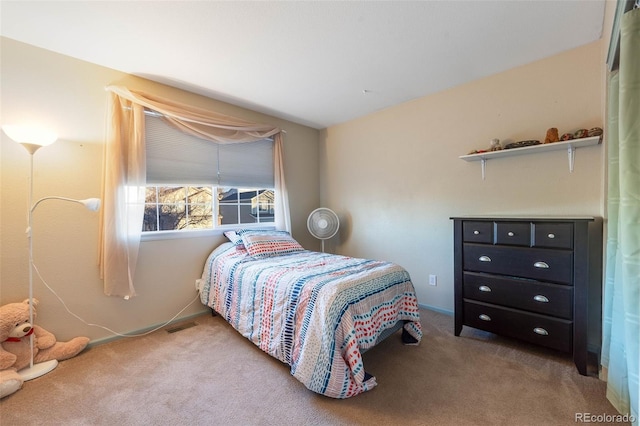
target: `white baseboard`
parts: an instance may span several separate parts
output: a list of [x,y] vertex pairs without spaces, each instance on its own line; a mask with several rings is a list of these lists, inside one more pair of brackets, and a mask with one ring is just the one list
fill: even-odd
[[[189,320],[204,314],[210,313],[210,309],[207,308],[203,310],[186,316],[177,318],[172,321],[168,323],[158,323],[154,325],[122,334],[130,335],[133,336],[145,333],[156,328],[161,328],[168,325],[177,323]],[[90,341],[87,347],[92,347],[107,343],[127,337],[125,336],[114,335],[112,336]]]
[[430,310],[447,315],[452,316],[454,315],[454,311],[448,310],[424,304],[419,304],[417,305],[421,308]]

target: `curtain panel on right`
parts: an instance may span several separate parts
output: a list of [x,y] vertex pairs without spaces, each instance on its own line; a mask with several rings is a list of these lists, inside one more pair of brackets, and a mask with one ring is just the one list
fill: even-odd
[[607,141],[608,149],[608,209],[606,271],[604,294],[602,365],[608,369],[607,388],[607,397],[619,412],[633,416],[633,424],[637,426],[639,421],[639,412],[640,318],[640,8],[625,13],[621,19],[620,34],[620,53],[619,70],[610,76],[608,91]]

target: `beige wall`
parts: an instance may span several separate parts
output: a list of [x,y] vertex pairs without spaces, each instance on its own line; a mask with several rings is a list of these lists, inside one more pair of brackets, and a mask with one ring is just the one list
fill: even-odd
[[[106,85],[122,84],[133,88],[151,90],[161,95],[246,119],[273,124],[286,129],[284,159],[290,202],[294,237],[307,247],[320,248],[306,230],[306,216],[319,205],[318,131],[313,129],[220,102],[7,39],[1,38],[1,124],[37,121],[56,130],[60,139],[53,145],[41,149],[35,154],[34,200],[50,195],[84,198],[100,196],[102,163],[105,129]],[[103,325],[123,334],[162,323],[175,315],[196,296],[194,280],[200,276],[207,254],[224,238],[216,237],[150,241],[142,243],[135,283],[138,296],[129,301],[104,296],[97,269],[99,215],[74,204],[52,201],[37,208],[34,218],[34,258],[42,275],[73,311],[89,322]],[[18,301],[28,298],[28,246],[25,234],[28,190],[29,154],[1,131],[1,227],[0,304]],[[77,335],[87,335],[94,341],[109,338],[112,334],[101,329],[87,326],[67,313],[61,303],[35,278],[35,297],[40,300],[38,322],[64,340]],[[197,301],[179,315],[185,317],[204,310],[203,306]]]
[[[453,308],[452,241],[450,216],[466,214],[603,214],[605,145],[578,149],[574,174],[568,173],[566,153],[562,151],[488,161],[486,181],[481,180],[479,163],[467,163],[457,158],[473,149],[484,148],[490,138],[515,139],[543,138],[547,127],[556,126],[561,132],[604,124],[605,62],[615,1],[606,1],[604,40],[525,66],[388,109],[320,132],[320,148],[315,130],[6,39],[1,37],[0,124],[35,120],[56,129],[61,140],[35,154],[35,198],[53,194],[85,199],[100,193],[106,95],[103,88],[109,84],[122,84],[155,92],[246,119],[276,124],[286,129],[285,162],[291,206],[294,237],[311,250],[320,246],[306,231],[306,216],[320,204],[335,209],[342,218],[341,233],[326,245],[329,251],[396,261],[408,269],[416,285],[420,303],[450,312]],[[90,321],[124,333],[167,321],[196,296],[192,282],[200,273],[206,255],[222,238],[201,238],[142,242],[136,284],[139,296],[129,301],[104,296],[97,268],[98,215],[76,205],[52,202],[36,210],[34,235],[36,261],[43,275],[74,312]],[[29,155],[2,133],[0,151],[1,180],[0,229],[0,304],[27,298],[27,240],[25,236]],[[95,341],[111,337],[110,332],[86,326],[68,314],[58,300],[36,279],[35,296],[41,300],[39,322],[64,340],[76,335],[88,335]],[[179,316],[184,317],[203,310],[197,301]],[[427,285],[429,273],[438,275],[437,287]]]
[[[508,140],[544,139],[547,128],[557,127],[561,133],[603,125],[603,75],[601,42],[596,42],[543,60],[388,109],[323,131],[320,137],[321,203],[335,210],[342,218],[341,235],[327,246],[330,250],[354,256],[392,260],[407,268],[416,286],[420,303],[447,311],[453,311],[453,253],[451,216],[472,214],[553,215],[603,215],[603,145],[577,149],[574,173],[569,173],[566,150],[487,161],[486,180],[482,181],[480,162],[468,163],[457,158],[472,150],[488,147],[490,138]],[[439,283],[435,287],[427,285],[429,273],[437,275]]]

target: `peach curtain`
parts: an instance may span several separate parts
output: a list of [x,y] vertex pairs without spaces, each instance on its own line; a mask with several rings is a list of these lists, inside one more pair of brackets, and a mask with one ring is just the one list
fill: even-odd
[[275,225],[277,229],[291,231],[287,191],[284,178],[282,130],[277,127],[250,122],[119,86],[108,86],[110,100],[108,138],[105,150],[103,193],[104,206],[101,211],[100,260],[100,269],[106,295],[128,298],[136,295],[133,283],[137,261],[144,209],[144,191],[146,184],[146,173],[144,137],[144,109],[147,108],[162,114],[164,119],[171,125],[188,134],[217,143],[238,143],[258,141],[267,138],[274,138]]

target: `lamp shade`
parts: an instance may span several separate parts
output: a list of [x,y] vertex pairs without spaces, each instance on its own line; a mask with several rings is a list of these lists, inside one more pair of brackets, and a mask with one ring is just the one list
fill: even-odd
[[101,204],[101,200],[98,198],[88,198],[90,199],[80,200],[80,201],[88,210],[95,211],[99,210]]
[[14,141],[21,144],[32,154],[40,147],[50,145],[56,141],[57,137],[56,133],[50,130],[41,127],[35,126],[7,125],[3,125],[2,130]]

